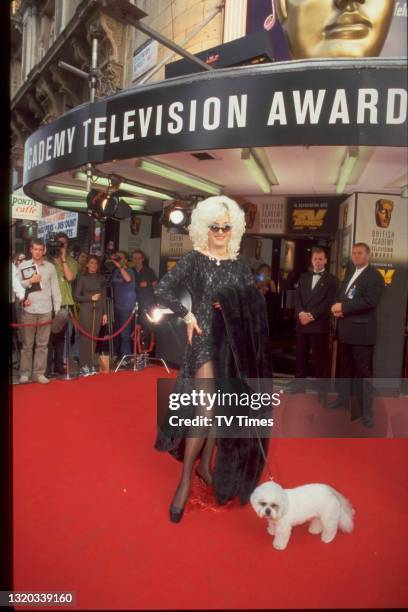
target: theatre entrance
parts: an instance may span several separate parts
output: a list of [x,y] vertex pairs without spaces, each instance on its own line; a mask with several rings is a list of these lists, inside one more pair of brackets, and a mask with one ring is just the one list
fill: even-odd
[[[264,290],[267,303],[271,342],[273,357],[273,366],[275,374],[290,377],[295,375],[295,346],[296,342],[295,327],[296,320],[295,307],[295,294],[298,281],[302,273],[309,269],[313,247],[322,247],[327,254],[329,271],[335,274],[336,269],[335,252],[335,237],[325,239],[315,236],[300,237],[287,235],[278,237],[262,236],[245,236],[243,246],[243,251],[256,275],[257,284],[260,290]],[[313,377],[314,373],[313,361],[309,362],[309,375]],[[265,263],[269,266],[269,276]],[[267,284],[271,287],[267,290]]]

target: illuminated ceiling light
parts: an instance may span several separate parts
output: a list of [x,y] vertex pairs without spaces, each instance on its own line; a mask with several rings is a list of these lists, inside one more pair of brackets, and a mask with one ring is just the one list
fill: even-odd
[[241,159],[249,170],[259,186],[264,193],[271,193],[271,182],[266,173],[264,168],[252,152],[248,149],[242,149],[241,154]]
[[222,187],[219,185],[183,171],[149,159],[141,159],[136,161],[136,166],[145,171],[170,180],[193,188],[199,191],[213,195],[220,195],[222,192]]
[[269,161],[268,155],[266,153],[263,147],[253,147],[249,149],[252,154],[260,167],[263,171],[269,181],[270,185],[279,185],[279,181]]
[[129,196],[123,195],[122,198],[125,202],[132,206],[134,205],[140,207],[138,208],[142,208],[146,205],[146,200],[138,198],[131,197]]
[[60,185],[46,185],[45,190],[48,193],[60,195],[76,196],[86,198],[87,193],[86,190],[78,189],[79,188],[68,187]]
[[[141,195],[153,197],[163,200],[169,201],[174,200],[174,196],[170,195],[169,194],[155,189],[132,184],[124,181],[120,183],[121,190],[138,195]],[[91,182],[94,187],[106,187],[110,185],[110,179],[105,177],[97,177],[93,176]],[[81,181],[86,182],[87,178],[86,173],[80,171],[73,173],[73,178]]]
[[57,200],[52,202],[52,205],[58,207],[67,207],[81,209],[85,211],[87,207],[85,201],[82,202],[77,200],[78,201],[61,200]]
[[130,207],[132,211],[142,211],[144,210],[144,206],[142,205],[138,205],[130,204]]
[[343,193],[346,187],[350,180],[355,166],[359,157],[359,147],[348,147],[345,157],[341,165],[338,180],[336,186],[336,193],[340,194]]

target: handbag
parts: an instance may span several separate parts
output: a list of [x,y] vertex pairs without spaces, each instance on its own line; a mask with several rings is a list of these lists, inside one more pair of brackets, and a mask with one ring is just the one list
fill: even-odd
[[69,313],[70,312],[66,309],[62,307],[54,317],[51,324],[51,333],[57,334],[63,330],[67,324]]

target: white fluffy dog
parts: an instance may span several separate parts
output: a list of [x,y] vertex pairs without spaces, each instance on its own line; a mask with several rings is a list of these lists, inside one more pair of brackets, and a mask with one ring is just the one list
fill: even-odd
[[310,521],[309,534],[321,534],[321,540],[327,544],[335,538],[338,529],[349,534],[353,529],[353,517],[355,512],[350,503],[345,497],[333,488],[325,484],[308,484],[291,489],[284,489],[278,484],[271,481],[258,486],[253,492],[250,499],[253,508],[259,517],[268,519],[267,532],[274,537],[273,544],[274,548],[280,550],[285,549],[290,539],[292,527]]

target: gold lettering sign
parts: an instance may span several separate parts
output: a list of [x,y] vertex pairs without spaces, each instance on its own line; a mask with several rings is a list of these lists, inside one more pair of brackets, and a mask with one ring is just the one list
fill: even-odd
[[382,276],[384,280],[386,286],[390,286],[392,282],[395,271],[394,269],[391,269],[377,268],[378,271]]
[[304,209],[300,210],[298,209],[292,211],[292,221],[294,229],[313,229],[322,228],[327,211],[328,210],[322,209],[318,210],[312,209]]

